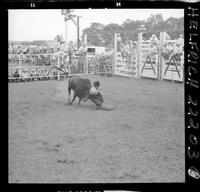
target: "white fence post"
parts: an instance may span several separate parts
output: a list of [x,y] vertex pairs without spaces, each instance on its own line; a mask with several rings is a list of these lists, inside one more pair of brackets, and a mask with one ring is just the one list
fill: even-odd
[[141,76],[140,71],[140,67],[142,63],[142,38],[143,34],[141,31],[138,35],[138,44],[137,42],[138,47],[137,48],[138,50],[137,55],[138,53],[137,67],[137,78],[140,78],[140,74]]
[[87,57],[85,57],[85,73],[88,74],[88,64]]
[[164,32],[160,32],[160,36],[159,47],[159,61],[157,69],[158,67],[158,80],[162,80],[163,78],[163,74],[162,76],[163,70],[163,66],[162,51],[164,43],[164,41],[166,33]]
[[[60,67],[60,49],[59,47],[58,56],[58,64],[57,65],[59,69]],[[57,76],[57,80],[60,80],[60,72],[61,71],[57,70],[58,71]]]
[[[71,60],[71,57],[70,59],[71,55],[69,54],[68,55],[68,73],[70,76],[71,72],[71,67],[70,69],[71,62],[70,64]],[[69,53],[69,51],[67,52]]]
[[19,76],[21,80],[22,77],[22,55],[20,53],[19,58]]
[[87,34],[84,34],[84,44],[88,45],[87,44]]
[[114,63],[113,70],[114,74],[113,75],[117,74],[116,73],[117,66],[116,68],[117,62],[117,47],[118,35],[116,32],[114,35]]
[[[83,62],[84,66],[83,65],[84,69],[84,73],[88,74],[89,73],[88,70],[88,66],[87,53],[85,57],[85,62]],[[84,44],[87,45],[87,34],[84,34]]]

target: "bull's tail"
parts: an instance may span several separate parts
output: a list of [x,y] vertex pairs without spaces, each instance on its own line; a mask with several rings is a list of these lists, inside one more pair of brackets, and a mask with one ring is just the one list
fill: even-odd
[[56,69],[63,72],[65,76],[65,78],[63,79],[70,77],[74,77],[71,75],[69,75],[69,73],[63,70],[63,69],[56,66],[53,66],[53,68],[52,66],[47,74],[48,76],[52,70],[55,69]]
[[[71,89],[69,86],[71,81],[74,76],[75,75],[69,75],[69,73],[63,70],[63,69],[56,66],[52,66],[54,67],[51,67],[48,73],[48,76],[50,72],[54,69],[56,69],[62,71],[65,75],[64,79],[62,80],[69,78],[68,83],[68,90],[70,88]],[[70,91],[69,92],[70,94]]]

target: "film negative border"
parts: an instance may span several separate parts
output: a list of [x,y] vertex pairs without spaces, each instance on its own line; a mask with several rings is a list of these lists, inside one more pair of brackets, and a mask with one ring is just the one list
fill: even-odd
[[[200,67],[200,57],[199,53],[200,47],[200,28],[199,24],[200,18],[200,7],[198,3],[193,3],[191,4],[178,2],[178,4],[166,2],[169,3],[165,8],[169,8],[174,6],[175,4],[177,8],[185,8],[185,68],[185,177],[185,181],[187,184],[194,183],[199,183],[200,179],[200,163],[199,165],[200,153],[199,149],[200,147],[200,95],[199,91],[200,87],[199,77]],[[115,1],[117,2],[110,2],[106,3],[100,2],[95,5],[88,2],[84,4],[66,3],[54,3],[31,3],[29,2],[16,4],[6,3],[2,5],[3,9],[17,9],[21,8],[26,9],[42,8],[46,9],[51,8],[61,8],[62,5],[68,5],[74,8],[138,8],[142,8],[146,7],[151,8],[156,6],[157,8],[157,2],[149,2],[143,6],[139,1],[139,3],[127,1],[128,2]],[[125,185],[123,189],[130,189],[135,184],[130,184],[129,186]],[[58,190],[53,187],[52,190],[55,191],[62,192],[62,190]],[[163,6],[166,5],[163,1],[163,5],[158,6],[164,8]],[[114,190],[119,186],[114,185]],[[113,188],[111,183],[109,188]],[[101,189],[105,187],[104,184]],[[121,187],[124,184],[120,184]],[[136,184],[138,189],[138,184]]]
[[200,147],[200,128],[199,124],[200,116],[200,97],[199,90],[200,86],[199,81],[199,74],[200,68],[199,64],[200,58],[199,52],[200,46],[200,31],[199,26],[200,14],[200,10],[199,6],[195,6],[195,4],[191,4],[184,10],[186,11],[185,20],[186,43],[185,68],[185,121],[186,119],[185,126],[185,144],[186,150],[185,148],[186,155],[185,153],[186,171],[186,183],[193,183],[200,182],[200,163],[199,165],[200,155],[199,151]]
[[5,8],[10,9],[21,9],[19,8],[28,9],[60,9],[64,6],[69,7],[72,9],[85,8],[95,8],[99,9],[106,8],[113,8],[111,9],[117,8],[121,9],[122,8],[150,8],[184,8],[186,5],[186,3],[181,1],[165,1],[163,5],[163,1],[146,1],[138,0],[140,1],[134,0],[130,1],[132,0],[125,1],[125,0],[121,1],[115,0],[103,1],[105,0],[95,1],[90,0],[86,1],[57,1],[59,2],[53,1],[49,2],[43,1],[39,2],[32,0],[34,1],[16,2],[7,2],[1,3]]

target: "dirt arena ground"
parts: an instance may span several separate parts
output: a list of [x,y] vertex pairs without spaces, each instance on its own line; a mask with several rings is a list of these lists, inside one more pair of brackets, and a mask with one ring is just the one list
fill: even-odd
[[61,81],[38,81],[22,83],[9,83],[9,183],[127,183],[160,182],[185,182],[185,154],[184,145],[185,141],[184,128],[184,86],[183,84],[145,79],[133,79],[118,77],[89,76],[92,82],[96,80],[100,80],[104,95],[105,105],[113,106],[116,108],[112,111],[95,110],[94,105],[89,101],[78,106],[76,101],[72,106],[67,104],[67,80]]

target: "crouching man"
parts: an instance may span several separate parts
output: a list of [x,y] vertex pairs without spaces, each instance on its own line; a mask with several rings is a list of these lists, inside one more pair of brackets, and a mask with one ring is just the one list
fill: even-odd
[[89,99],[93,101],[95,104],[96,102],[96,109],[100,109],[102,102],[103,104],[103,100],[102,93],[100,87],[100,83],[99,81],[95,81],[89,91],[89,95],[88,93],[84,98],[81,99],[85,102]]

